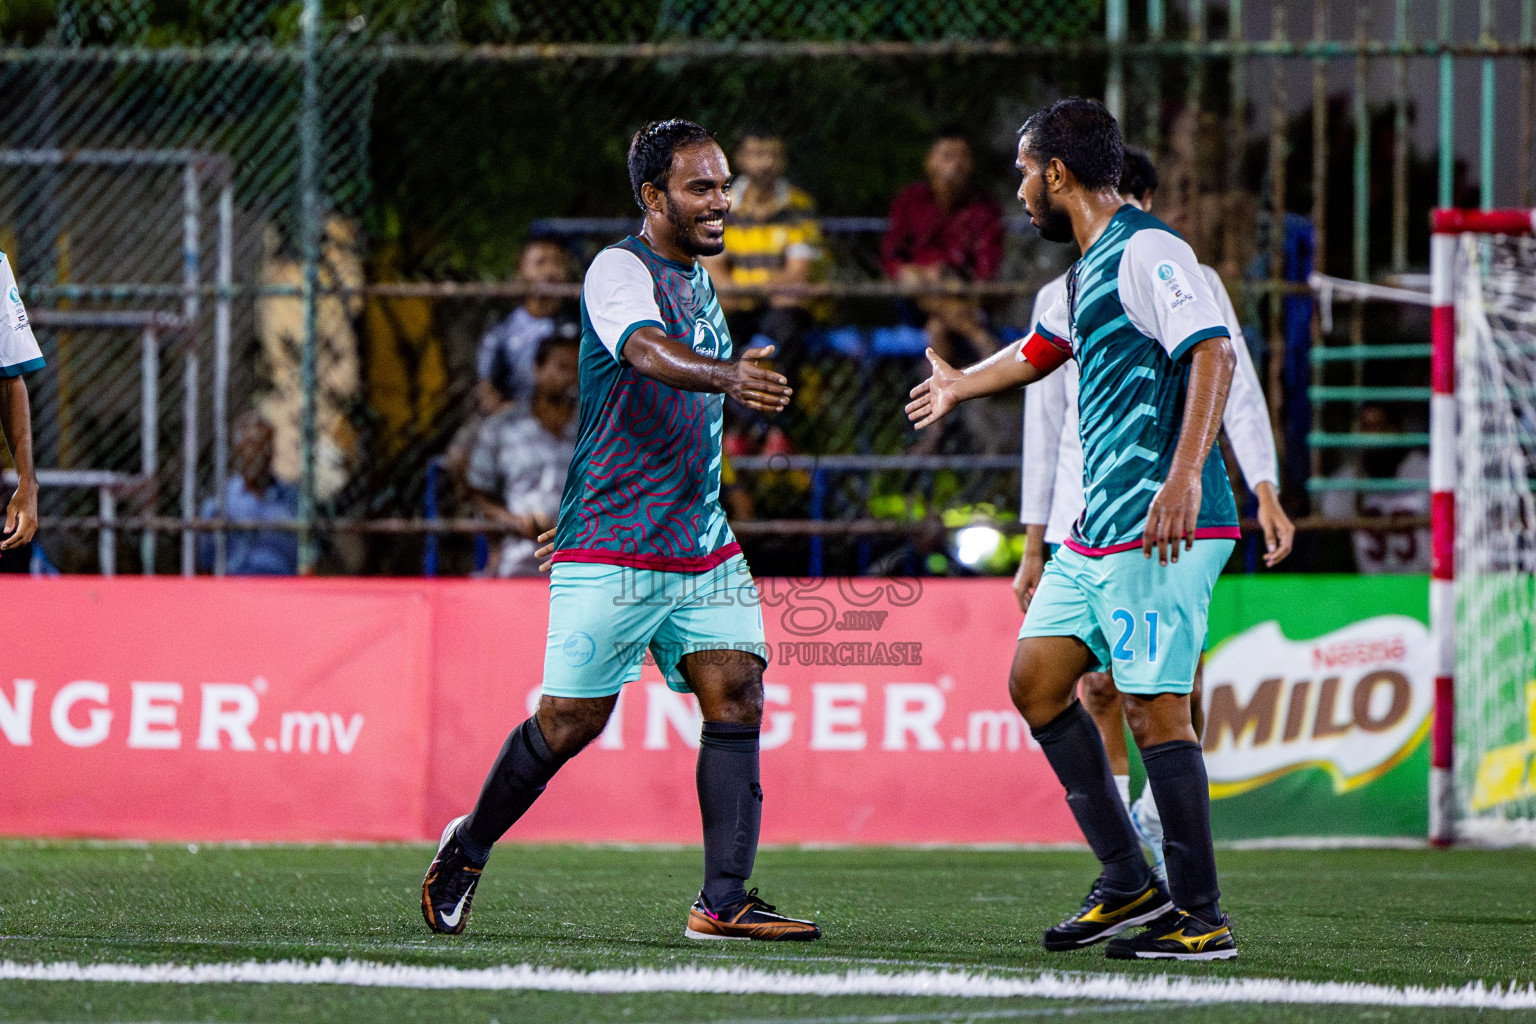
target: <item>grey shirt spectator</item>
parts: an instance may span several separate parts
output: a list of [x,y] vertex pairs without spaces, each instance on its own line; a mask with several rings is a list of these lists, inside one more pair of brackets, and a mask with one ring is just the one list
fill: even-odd
[[553,335],[539,344],[535,356],[532,394],[526,405],[520,403],[492,414],[481,427],[466,474],[476,508],[489,519],[514,528],[501,546],[494,573],[501,576],[537,574],[536,537],[556,521],[564,485],[575,449],[579,340]]
[[[506,511],[541,528],[552,523],[557,515],[564,485],[575,446],[576,422],[573,416],[559,436],[553,434],[538,420],[518,406],[491,415],[482,426],[470,459],[468,482],[478,492],[500,495]],[[537,575],[538,569],[535,539],[513,535],[503,541],[495,571],[498,576]]]

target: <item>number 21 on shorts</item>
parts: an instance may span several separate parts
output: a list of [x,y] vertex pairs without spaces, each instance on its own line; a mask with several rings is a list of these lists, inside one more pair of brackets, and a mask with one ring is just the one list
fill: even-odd
[[[1137,643],[1137,620],[1133,613],[1124,609],[1116,609],[1111,615],[1118,629],[1118,637],[1112,649],[1112,658],[1117,661],[1134,661],[1138,656],[1136,649]],[[1155,664],[1158,658],[1158,637],[1159,615],[1158,611],[1146,611],[1143,616],[1145,627],[1145,647],[1147,662]]]

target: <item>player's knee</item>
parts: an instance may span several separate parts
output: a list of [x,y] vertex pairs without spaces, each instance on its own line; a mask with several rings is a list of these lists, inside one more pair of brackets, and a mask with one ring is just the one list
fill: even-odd
[[1112,676],[1107,673],[1092,672],[1083,674],[1079,681],[1079,694],[1086,710],[1096,718],[1110,713],[1119,711],[1121,702],[1119,694],[1114,685]]
[[1146,701],[1140,698],[1132,696],[1123,701],[1123,712],[1127,726],[1139,746],[1146,745],[1143,737],[1149,731],[1150,717]]
[[736,651],[706,652],[717,656],[708,658],[694,656],[695,660],[688,666],[688,674],[706,720],[751,726],[760,726],[763,713],[763,662],[750,653]]
[[1010,670],[1009,693],[1015,707],[1031,729],[1039,729],[1065,711],[1072,701],[1072,685],[1076,677],[1066,680],[1060,671],[1054,671],[1049,657],[1043,657],[1036,646],[1021,642]]
[[1010,696],[1015,707],[1031,729],[1037,729],[1047,724],[1063,712],[1070,703],[1070,695],[1064,701],[1059,695],[1045,693],[1037,686],[1026,665],[1016,665],[1010,675],[1009,684]]
[[613,706],[612,701],[598,700],[562,700],[545,697],[541,702],[538,715],[539,728],[550,751],[560,758],[571,758],[601,734],[606,725]]
[[1195,736],[1191,721],[1188,698],[1182,695],[1166,693],[1152,696],[1129,695],[1122,701],[1126,722],[1139,748],[1175,741],[1194,740]]

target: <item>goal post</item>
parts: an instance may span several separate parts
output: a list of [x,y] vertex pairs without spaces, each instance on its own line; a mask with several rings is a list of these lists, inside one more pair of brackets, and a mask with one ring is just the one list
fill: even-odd
[[1536,551],[1536,349],[1536,210],[1435,210],[1432,219],[1431,264],[1432,334],[1430,431],[1432,558],[1429,604],[1435,663],[1435,693],[1429,788],[1429,838],[1432,843],[1531,841],[1536,820],[1536,654],[1532,651]]

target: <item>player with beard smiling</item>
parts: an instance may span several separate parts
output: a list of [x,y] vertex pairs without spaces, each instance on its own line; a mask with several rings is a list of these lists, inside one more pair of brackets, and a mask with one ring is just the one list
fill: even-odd
[[815,923],[782,916],[744,885],[752,872],[762,819],[759,744],[766,648],[757,590],[719,502],[724,394],[759,413],[774,414],[786,407],[792,391],[783,377],[754,363],[773,354],[771,345],[733,356],[731,339],[709,275],[696,259],[721,253],[731,177],[724,153],[709,133],[693,122],[676,119],[648,124],[633,137],[627,160],[633,196],[645,215],[641,232],[603,250],[590,265],[583,286],[579,424],[575,451],[554,530],[549,626],[538,712],[512,731],[491,769],[472,812],[448,823],[422,888],[422,911],[431,930],[457,935],[467,923],[470,901],[494,843],[526,812],[561,766],[604,731],[623,685],[637,679],[648,647],[672,690],[697,695],[703,719],[696,778],[704,833],[704,886],[689,912],[684,934],[697,939],[813,940],[821,936]]

